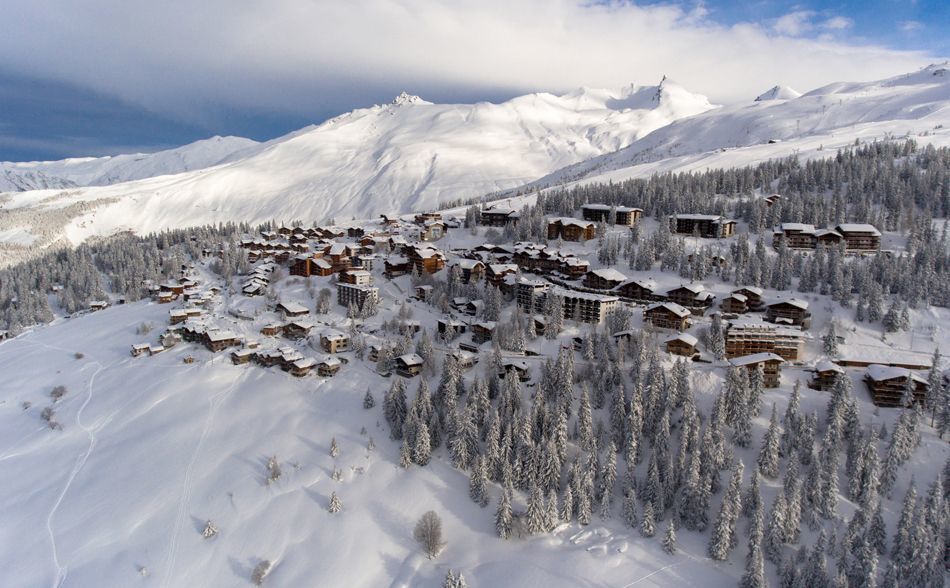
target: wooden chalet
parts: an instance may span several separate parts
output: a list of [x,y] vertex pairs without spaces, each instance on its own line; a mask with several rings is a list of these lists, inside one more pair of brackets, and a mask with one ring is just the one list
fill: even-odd
[[706,310],[711,306],[715,298],[713,294],[705,289],[702,284],[687,284],[671,289],[665,293],[665,299],[688,309],[695,315],[702,316]]
[[430,285],[421,285],[415,287],[414,293],[414,297],[418,300],[424,302],[428,302],[431,298],[434,287]]
[[403,256],[391,256],[384,261],[384,273],[387,277],[392,278],[408,274],[412,271],[412,265],[409,260],[409,259]]
[[330,357],[317,364],[317,372],[320,377],[333,377],[342,367],[342,361],[338,358],[334,357]]
[[554,240],[559,238],[565,241],[581,242],[595,238],[596,234],[596,227],[593,222],[585,221],[579,219],[566,217],[549,219],[547,232],[549,240]]
[[746,298],[746,305],[749,312],[761,311],[764,307],[765,303],[763,297],[764,292],[760,287],[748,286],[734,290],[731,294],[740,294]]
[[282,332],[283,336],[289,339],[300,339],[309,336],[312,329],[313,325],[299,321],[291,321],[282,326]]
[[530,369],[525,361],[520,361],[507,359],[502,362],[502,369],[498,376],[504,378],[506,375],[511,374],[518,378],[522,382],[530,380]]
[[581,207],[582,217],[585,220],[604,223],[609,223],[617,225],[632,226],[639,221],[643,213],[643,209],[623,206],[613,206],[602,204],[588,204]]
[[766,311],[766,320],[772,322],[793,325],[806,329],[810,327],[811,318],[811,314],[808,308],[808,302],[801,299],[792,298],[774,302],[768,305]]
[[309,309],[301,304],[293,301],[289,301],[287,302],[281,302],[277,304],[276,311],[282,315],[286,319],[303,317],[311,313]]
[[281,333],[283,328],[283,324],[277,323],[270,323],[261,328],[260,331],[261,334],[267,336],[276,336]]
[[632,279],[621,284],[613,291],[618,295],[624,298],[631,299],[640,303],[655,301],[661,297],[656,294],[656,284],[651,280],[642,280]]
[[737,293],[731,293],[720,301],[719,307],[723,313],[734,314],[742,314],[749,311],[748,303],[748,299],[745,295]]
[[466,283],[478,282],[485,277],[486,267],[482,261],[470,259],[461,259],[454,265],[459,268],[462,281]]
[[418,354],[410,353],[395,358],[395,365],[397,374],[403,377],[408,378],[415,377],[421,373],[424,361]]
[[855,252],[874,252],[880,249],[880,243],[881,233],[877,228],[869,224],[845,223],[836,226],[834,230],[841,235],[845,244],[846,251]]
[[233,332],[225,330],[213,329],[205,332],[204,337],[204,344],[211,352],[219,352],[229,347],[241,345],[241,339]]
[[453,358],[460,369],[465,370],[471,369],[474,365],[478,363],[478,354],[458,349],[450,353]]
[[442,215],[440,212],[436,212],[427,212],[416,214],[414,218],[414,222],[418,225],[424,225],[428,222],[435,221],[442,221]]
[[678,214],[670,217],[670,231],[677,234],[691,235],[695,234],[703,238],[726,238],[731,236],[735,233],[736,221],[724,218],[720,215],[702,214]]
[[241,365],[250,363],[256,353],[253,349],[239,349],[231,352],[230,357],[233,365]]
[[472,337],[472,341],[477,344],[480,344],[491,340],[497,325],[494,321],[485,321],[481,322],[478,322],[471,325]]
[[697,352],[698,339],[692,335],[685,333],[680,333],[666,339],[664,342],[665,349],[669,354],[688,357],[693,357]]
[[296,377],[303,377],[309,374],[317,366],[317,361],[312,358],[302,358],[291,363],[288,367],[287,371]]
[[468,331],[468,324],[454,319],[437,319],[437,333],[444,338],[450,335],[453,337]]
[[149,344],[145,343],[132,344],[130,352],[133,357],[138,357],[142,355],[147,353],[149,348]]
[[444,222],[435,220],[431,220],[426,222],[420,231],[419,237],[420,241],[428,242],[440,240],[446,234],[446,226]]
[[611,290],[628,281],[627,276],[612,268],[603,268],[589,271],[586,276],[583,282],[584,287],[592,289],[603,290]]
[[729,363],[734,366],[742,368],[750,372],[756,369],[760,365],[762,365],[764,378],[763,379],[764,387],[771,388],[780,386],[781,370],[781,366],[785,361],[775,353],[763,352],[730,359]]
[[929,386],[927,380],[910,370],[903,368],[873,364],[868,367],[864,380],[868,387],[874,404],[883,407],[903,407],[902,401],[909,386],[915,402],[923,403]]
[[589,270],[590,265],[588,261],[574,256],[563,256],[558,266],[558,272],[571,279],[576,279],[586,275]]
[[505,277],[511,275],[516,275],[519,269],[518,265],[513,263],[493,263],[486,266],[485,277],[489,283],[501,289],[505,287]]
[[660,302],[650,305],[643,311],[644,321],[651,324],[656,327],[672,329],[680,331],[684,331],[689,327],[691,314],[689,310],[678,304],[671,302]]
[[482,210],[480,216],[479,223],[484,226],[503,227],[509,224],[517,224],[520,218],[519,212],[511,208],[503,206],[493,206]]
[[433,247],[420,245],[407,249],[406,256],[411,265],[421,274],[433,274],[441,270],[445,267],[445,255],[439,250]]
[[843,368],[833,362],[825,360],[817,363],[813,370],[813,377],[809,384],[809,388],[821,391],[831,391],[833,388],[838,378],[844,376],[845,372]]

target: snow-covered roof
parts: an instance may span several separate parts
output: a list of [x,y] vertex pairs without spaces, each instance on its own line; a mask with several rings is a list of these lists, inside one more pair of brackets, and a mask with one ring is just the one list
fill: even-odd
[[292,364],[294,368],[299,369],[307,369],[311,368],[316,365],[317,361],[313,358],[304,358],[294,361]]
[[471,270],[478,266],[485,266],[482,262],[478,260],[466,259],[460,259],[456,264],[462,269]]
[[807,310],[809,305],[808,302],[802,299],[794,298],[790,298],[786,299],[778,300],[769,304],[768,306],[774,306],[782,304],[786,304],[797,307],[802,310]]
[[754,286],[744,286],[733,291],[734,293],[743,292],[743,291],[751,293],[761,297],[764,292],[762,288]]
[[750,365],[752,365],[766,361],[776,361],[784,363],[785,360],[776,354],[769,352],[762,352],[735,358],[729,360],[729,363],[734,366],[740,367]]
[[594,210],[609,211],[611,207],[605,204],[585,204],[580,208],[588,210]]
[[684,307],[676,303],[670,302],[657,302],[646,307],[645,312],[648,312],[656,309],[663,308],[673,313],[682,318],[690,316],[690,311]]
[[295,314],[302,313],[308,313],[309,309],[301,304],[296,302],[291,301],[289,302],[282,302],[278,304],[278,309],[282,309],[286,312]]
[[815,233],[815,228],[813,224],[798,223],[792,222],[787,222],[780,225],[779,230],[783,232],[789,232],[789,231],[805,233]]
[[873,364],[867,367],[866,375],[872,380],[877,381],[884,381],[899,378],[905,378],[910,377],[917,382],[926,384],[927,380],[908,369],[899,367],[894,367],[877,364]]
[[229,340],[233,339],[237,339],[238,337],[234,332],[227,330],[214,329],[216,330],[209,330],[206,334],[209,340],[213,342]]
[[667,338],[663,342],[680,341],[694,347],[698,344],[698,339],[694,336],[690,334],[686,333],[680,333]]
[[324,366],[331,367],[341,366],[342,362],[339,358],[330,356],[320,362]]
[[877,228],[870,224],[856,223],[841,223],[834,228],[841,233],[868,233],[877,236],[881,235]]
[[827,360],[822,360],[817,362],[813,370],[817,372],[821,372],[832,371],[838,373],[844,373],[844,369],[835,363]]
[[593,222],[570,217],[558,217],[550,219],[549,223],[554,223],[558,222],[563,225],[568,226],[577,226],[583,228],[593,226]]
[[627,276],[615,269],[611,268],[601,268],[599,269],[595,269],[589,272],[605,280],[620,282],[627,280]]
[[741,302],[745,302],[749,299],[745,295],[738,293],[732,293],[727,297],[735,299]]
[[603,295],[577,291],[555,286],[552,291],[556,297],[579,299],[602,302],[600,303],[617,301],[620,299],[616,296]]
[[413,353],[409,353],[398,357],[397,360],[408,366],[419,365],[423,365],[423,359],[417,354]]
[[324,338],[330,341],[337,341],[341,340],[346,339],[346,335],[340,331],[333,329],[329,329],[321,332],[321,338]]
[[719,215],[709,214],[677,214],[673,215],[678,219],[693,220],[704,220],[715,221],[723,218]]

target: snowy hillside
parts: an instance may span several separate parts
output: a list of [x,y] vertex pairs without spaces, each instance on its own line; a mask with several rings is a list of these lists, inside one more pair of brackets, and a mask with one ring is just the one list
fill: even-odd
[[[99,188],[84,188],[64,193],[41,191],[10,194],[5,204],[0,196],[0,231],[35,227],[35,213],[85,203],[65,231],[73,243],[90,236],[125,230],[146,231],[220,221],[263,221],[273,219],[321,220],[331,217],[372,217],[385,212],[405,212],[435,207],[441,203],[522,185],[566,165],[615,151],[669,122],[712,109],[706,97],[693,94],[667,79],[658,86],[630,87],[614,91],[582,88],[562,96],[541,93],[522,96],[501,104],[438,105],[404,93],[390,104],[357,110],[262,145],[249,156],[213,168]],[[5,219],[1,212],[31,206],[31,213]]]
[[253,140],[239,137],[223,137],[217,136],[176,148],[149,154],[131,154],[94,158],[73,158],[59,161],[14,163],[10,162],[0,162],[0,192],[43,189],[72,188],[82,186],[102,186],[165,175],[174,174],[210,167],[245,154],[260,144]]
[[804,157],[829,157],[835,148],[848,145],[858,139],[863,141],[911,135],[923,142],[950,144],[950,71],[946,64],[928,66],[917,72],[871,83],[836,83],[793,97],[782,89],[769,91],[763,96],[776,95],[772,98],[722,108],[673,123],[616,152],[559,170],[534,184],[544,186],[580,180],[587,182],[617,180],[659,172],[714,167],[742,166],[773,158],[797,154]]

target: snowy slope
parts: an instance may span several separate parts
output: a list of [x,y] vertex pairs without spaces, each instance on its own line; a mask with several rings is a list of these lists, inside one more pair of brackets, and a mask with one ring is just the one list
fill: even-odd
[[[913,73],[871,83],[836,83],[806,93],[796,98],[764,100],[726,107],[675,122],[646,136],[620,151],[567,167],[536,182],[544,186],[574,181],[590,182],[622,179],[660,171],[703,168],[703,159],[716,159],[719,166],[740,166],[771,158],[803,153],[803,147],[810,150],[840,147],[859,139],[863,141],[910,135],[924,142],[946,143],[950,117],[950,74],[947,64],[933,65]],[[720,156],[724,152],[740,151],[733,156]]]
[[70,203],[115,200],[71,224],[67,233],[73,243],[91,235],[128,229],[142,231],[229,220],[262,221],[273,219],[323,220],[329,217],[372,217],[384,212],[404,212],[434,207],[447,200],[465,198],[522,185],[563,166],[617,150],[671,121],[712,109],[706,97],[693,94],[665,79],[659,86],[631,87],[613,91],[582,88],[562,96],[541,93],[522,96],[501,104],[437,105],[404,93],[390,104],[357,110],[264,144],[249,156],[209,169],[104,187],[74,190],[65,196],[48,191],[13,194],[4,206],[8,210],[25,206],[64,206]]
[[101,186],[164,175],[186,172],[216,165],[241,155],[259,145],[255,140],[238,137],[224,137],[217,136],[180,147],[149,154],[131,154],[94,158],[74,158],[58,161],[13,163],[0,161],[0,192],[55,188],[71,188],[81,186]]

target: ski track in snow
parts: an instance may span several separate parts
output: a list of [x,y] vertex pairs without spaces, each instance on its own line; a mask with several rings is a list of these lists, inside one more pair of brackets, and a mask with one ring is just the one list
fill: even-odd
[[209,409],[201,435],[186,469],[182,487],[182,491],[175,523],[170,540],[161,587],[167,588],[169,579],[177,561],[177,554],[180,536],[186,515],[186,510],[191,497],[193,470],[203,445],[213,425],[215,415],[218,407],[225,397],[235,389],[238,379],[236,379],[226,390],[218,393],[209,400]]
[[76,425],[87,434],[89,441],[87,449],[77,460],[63,488],[48,515],[46,524],[51,544],[53,564],[56,569],[56,581],[54,586],[59,587],[64,585],[68,572],[68,566],[64,567],[60,564],[53,527],[53,519],[64,498],[75,479],[84,466],[95,447],[96,441],[95,429],[86,427],[82,422],[82,413],[91,401],[93,397],[95,379],[106,367],[97,361],[89,364],[99,366],[91,377],[87,386],[87,397],[76,414]]
[[669,568],[673,567],[677,565],[677,563],[671,563],[648,574],[630,583],[626,584],[623,588],[628,588],[637,584]]
[[399,570],[389,588],[412,588],[414,579],[422,563],[420,554],[415,553],[410,553],[403,562]]

